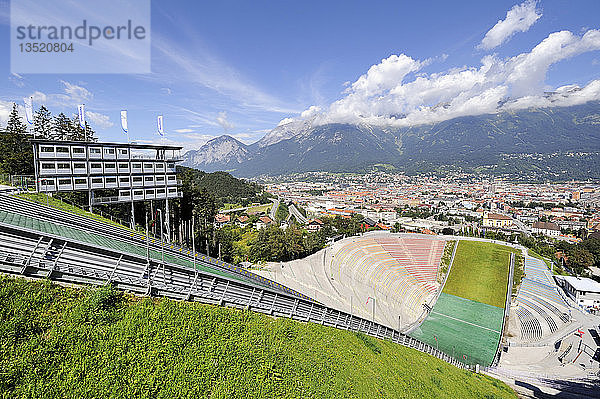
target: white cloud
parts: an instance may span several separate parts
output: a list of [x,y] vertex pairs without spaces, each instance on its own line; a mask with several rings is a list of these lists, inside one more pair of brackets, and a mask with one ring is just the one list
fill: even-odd
[[277,126],[281,126],[295,121],[295,119],[293,118],[289,118],[289,117],[281,120],[277,125]]
[[507,13],[505,20],[500,20],[488,31],[478,47],[487,50],[493,49],[506,41],[517,32],[526,32],[542,15],[541,10],[537,9],[537,0],[527,0],[521,4],[513,6]]
[[228,117],[226,111],[220,111],[216,119],[217,123],[226,131],[233,129],[235,127],[234,124],[229,121],[228,122]]
[[547,72],[552,65],[580,54],[600,49],[600,30],[589,30],[581,36],[565,31],[552,33],[530,51],[503,60],[494,55],[487,55],[482,58],[480,66],[456,68],[444,72],[428,74],[424,73],[416,74],[429,60],[419,61],[402,54],[392,56],[373,66],[346,89],[343,97],[322,111],[315,107],[311,107],[300,115],[304,119],[314,118],[314,124],[337,122],[344,123],[358,123],[363,122],[380,125],[407,126],[437,122],[460,116],[484,114],[510,109],[521,109],[533,106],[548,106],[571,105],[600,99],[598,88],[599,81],[593,81],[583,88],[563,87],[554,95],[548,96],[543,93],[548,90],[545,83]]
[[4,101],[0,100],[0,125],[5,126],[8,120],[8,118],[13,107],[13,102],[11,101]]
[[20,88],[24,87],[25,84],[23,80],[25,79],[20,75],[16,73],[11,73],[11,74],[8,79],[11,82],[16,86]]
[[86,110],[85,112],[87,120],[89,120],[90,124],[93,127],[104,129],[110,128],[110,127],[114,126],[114,123],[110,121],[110,117],[106,115],[92,111]]
[[296,108],[285,103],[278,98],[268,93],[245,77],[235,68],[217,57],[209,51],[205,49],[202,43],[195,43],[191,47],[194,51],[189,51],[190,45],[184,48],[167,38],[159,35],[153,35],[152,40],[153,49],[159,53],[160,64],[153,65],[154,73],[150,76],[140,76],[144,79],[159,79],[163,80],[165,75],[183,81],[187,84],[199,85],[215,91],[238,102],[242,107],[263,110],[271,112],[283,112],[294,113],[299,112]]
[[192,129],[187,128],[183,128],[181,129],[175,129],[174,132],[179,133],[190,133],[195,131]]
[[88,90],[82,86],[77,85],[63,80],[60,81],[65,86],[64,89],[66,95],[62,97],[69,101],[77,103],[84,103],[92,98],[92,93]]

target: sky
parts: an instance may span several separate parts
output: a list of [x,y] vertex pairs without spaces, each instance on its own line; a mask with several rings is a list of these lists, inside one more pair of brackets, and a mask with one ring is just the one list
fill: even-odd
[[[4,124],[13,101],[22,106],[24,97],[33,96],[35,109],[44,103],[54,115],[60,112],[75,115],[78,103],[86,103],[87,117],[102,141],[126,141],[119,122],[120,109],[128,109],[130,138],[139,142],[161,142],[156,129],[156,116],[163,114],[167,141],[192,149],[219,135],[228,134],[250,145],[279,124],[308,118],[315,124],[342,122],[403,126],[435,122],[459,116],[539,106],[571,105],[600,98],[600,0],[480,1],[378,1],[169,1],[151,1],[151,74],[12,74],[8,55],[0,58],[0,124]],[[0,50],[10,54],[9,2],[0,0]]]

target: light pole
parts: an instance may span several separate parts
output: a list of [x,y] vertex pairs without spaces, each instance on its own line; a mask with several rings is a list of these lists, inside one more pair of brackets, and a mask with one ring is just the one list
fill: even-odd
[[146,240],[147,258],[148,263],[149,261],[149,239],[148,222],[148,216],[146,212],[145,216],[146,228]]
[[159,209],[157,211],[160,215],[160,236],[161,252],[162,262],[164,266],[164,254],[163,235],[163,222],[162,211],[163,210]]
[[192,238],[193,256],[193,263],[194,269],[196,272],[196,257],[195,242],[194,223],[194,216],[192,213]]
[[369,296],[367,300],[367,302],[372,299],[372,322],[375,322],[375,304],[376,298],[374,297]]

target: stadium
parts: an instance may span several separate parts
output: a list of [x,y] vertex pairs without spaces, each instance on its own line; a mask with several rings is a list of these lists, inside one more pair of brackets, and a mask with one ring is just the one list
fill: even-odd
[[[578,373],[574,363],[594,358],[577,334],[587,321],[557,285],[545,262],[528,254],[526,249],[516,244],[468,237],[375,231],[339,239],[308,257],[287,262],[272,262],[252,270],[220,260],[170,241],[168,234],[153,235],[87,213],[58,209],[10,190],[0,195],[0,272],[32,279],[47,279],[61,284],[108,286],[140,296],[169,298],[233,308],[360,333],[410,348],[437,358],[457,368],[485,373],[510,383],[535,370],[537,375]],[[156,153],[142,158],[129,155],[137,146],[109,143],[80,144],[39,142],[34,148],[38,165],[63,162],[88,163],[85,178],[70,168],[72,176],[58,168],[39,168],[43,178],[36,177],[38,191],[73,191],[74,187],[65,181],[103,179],[106,186],[108,176],[104,171],[119,149],[126,170],[116,175],[124,184],[117,197],[93,197],[91,183],[82,189],[90,191],[90,205],[103,202],[130,202],[133,211],[136,188],[129,186],[137,175],[150,182],[140,190],[145,199],[156,199],[161,189],[168,217],[168,188],[174,191],[172,202],[179,197],[176,184],[170,185],[158,166],[177,162],[177,155],[165,158],[165,146],[142,148]],[[74,147],[90,150],[98,148],[97,157],[109,157],[101,160],[75,157]],[[140,159],[145,169],[137,173],[132,169]],[[94,161],[105,165],[96,172],[91,172]]]

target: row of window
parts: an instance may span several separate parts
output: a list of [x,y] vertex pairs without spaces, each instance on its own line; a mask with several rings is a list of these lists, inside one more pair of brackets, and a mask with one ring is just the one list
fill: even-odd
[[[166,179],[170,186],[177,181],[175,175],[171,175],[167,176],[156,176],[132,176],[130,181],[130,177],[118,177],[119,184],[128,186],[132,182],[134,186],[137,185],[164,185]],[[91,184],[100,184],[104,182],[106,184],[117,184],[117,177],[91,177]],[[80,185],[87,184],[87,178],[83,177],[77,177],[73,179],[75,185]],[[58,185],[71,184],[71,178],[58,178]],[[42,179],[41,182],[42,185],[52,184],[53,179]]]
[[[68,162],[40,162],[41,167],[40,168],[42,172],[49,172],[54,170],[67,171],[71,170],[71,165],[74,170],[86,171],[86,162],[73,162],[72,164]],[[120,171],[129,172],[129,167],[130,163],[98,162],[90,162],[90,169],[92,172],[96,171],[101,172],[104,170],[116,171],[117,167]],[[133,162],[130,169],[134,172],[149,171],[164,172],[165,168],[165,163],[145,163]],[[175,163],[168,163],[167,168],[171,171],[175,170]]]
[[[150,149],[142,149],[141,152],[135,150],[131,151],[127,148],[103,147],[88,147],[89,158],[98,159],[128,159],[131,157],[132,159],[141,158],[161,160],[167,159],[166,153],[166,149],[155,149],[154,155],[150,155],[154,151]],[[41,145],[39,148],[39,154],[40,158],[70,158],[86,158],[86,147],[82,146],[64,146],[58,145],[54,146],[50,145]]]

